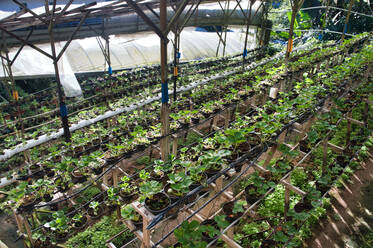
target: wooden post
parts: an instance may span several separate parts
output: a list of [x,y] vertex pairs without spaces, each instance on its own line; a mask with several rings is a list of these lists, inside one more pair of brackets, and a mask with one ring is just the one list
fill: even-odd
[[24,229],[22,223],[21,217],[17,214],[16,210],[13,209],[13,213],[16,221],[19,232],[23,233],[24,231]]
[[224,127],[227,128],[228,128],[230,121],[231,112],[231,108],[227,108],[226,111],[225,119],[225,123]]
[[326,136],[325,139],[323,141],[323,158],[322,171],[322,175],[325,175],[326,173],[327,161],[328,145],[328,139]]
[[58,64],[58,60],[56,52],[54,37],[53,33],[54,21],[54,15],[55,5],[53,6],[53,10],[51,13],[51,17],[48,29],[50,38],[51,47],[53,62],[55,73],[57,85],[58,99],[59,97],[60,114],[61,118],[66,142],[70,142],[71,140],[71,136],[70,132],[69,127],[67,112],[67,107],[65,103],[65,98],[60,79]]
[[[161,131],[162,136],[167,136],[163,138],[162,137],[160,147],[161,145],[161,154],[162,160],[167,161],[170,150],[169,142],[170,138],[168,136],[170,128],[169,115],[168,93],[167,70],[167,40],[163,38],[160,38],[161,54],[161,73],[162,95],[161,118],[161,122],[162,126]],[[160,28],[161,32],[165,32],[167,28],[167,0],[160,0]]]
[[346,139],[346,147],[348,148],[350,144],[351,128],[351,122],[350,117],[351,119],[352,113],[350,112],[348,112],[347,117],[348,117],[347,120],[347,124]]
[[178,138],[177,133],[173,138],[172,154],[176,157],[177,153],[178,143]]
[[242,59],[242,70],[244,69],[246,56],[247,56],[247,46],[248,36],[249,28],[251,20],[251,16],[252,8],[253,4],[257,1],[255,0],[250,0],[248,1],[249,5],[249,11],[248,16],[246,22],[246,31],[245,36],[244,47]]
[[342,42],[344,41],[345,35],[345,34],[347,31],[348,24],[352,8],[353,4],[354,4],[354,0],[351,0],[350,3],[346,18],[344,27],[342,32],[341,41]]
[[23,219],[24,223],[28,237],[31,243],[32,247],[34,246],[34,241],[32,237],[32,234],[30,226],[28,222],[28,219],[26,218]]
[[367,129],[368,127],[368,121],[369,109],[369,105],[368,101],[365,101],[364,105],[363,118],[364,125]]
[[[289,209],[290,199],[290,191],[288,187],[285,187],[285,194],[284,211],[284,216],[286,219],[287,215]],[[287,179],[286,177],[286,181],[289,185],[290,184],[290,180],[291,176],[289,175]]]
[[287,49],[286,51],[285,62],[287,65],[289,57],[292,50],[293,44],[293,39],[294,27],[295,19],[300,7],[302,6],[304,0],[290,0],[290,2],[292,6],[292,12],[288,37]]

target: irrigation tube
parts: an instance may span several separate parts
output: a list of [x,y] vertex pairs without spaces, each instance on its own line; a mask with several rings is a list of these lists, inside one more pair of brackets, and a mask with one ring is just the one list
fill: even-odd
[[[159,95],[153,97],[149,97],[141,101],[137,104],[133,104],[129,106],[117,109],[113,111],[108,111],[102,115],[96,117],[91,119],[83,120],[76,124],[73,124],[69,129],[71,133],[82,128],[86,127],[103,120],[113,117],[117,115],[135,110],[144,106],[151,103],[161,99],[161,93],[157,94]],[[34,139],[26,141],[26,144],[21,144],[17,145],[14,149],[10,149],[4,150],[4,155],[0,156],[0,161],[3,161],[9,158],[18,153],[25,151],[34,147],[58,138],[62,136],[64,132],[62,128],[58,129],[60,130],[49,135],[44,134],[40,136],[36,140]],[[192,83],[187,86],[182,86],[177,89],[177,93],[182,92],[188,91],[198,86],[206,84],[212,80],[217,80],[231,75],[239,72],[243,69],[238,68],[222,73],[220,73]],[[285,52],[281,52],[276,55],[270,58],[265,59],[259,63],[253,63],[245,68],[245,70],[250,70],[260,66],[284,56]],[[306,44],[295,48],[294,51],[301,50],[307,48],[313,44]],[[172,90],[169,90],[169,94],[173,94]]]
[[[343,32],[334,31],[330,30],[316,29],[303,30],[301,29],[294,29],[294,32],[323,32],[328,33],[343,34]],[[277,31],[284,31],[286,32],[290,30],[288,29],[273,29],[267,28],[268,30]],[[352,36],[352,37],[356,35],[352,34],[345,33],[346,36]]]
[[[306,10],[319,9],[326,8],[339,10],[344,11],[348,11],[350,10],[346,9],[330,6],[315,6],[317,7],[312,7],[302,8],[299,10]],[[370,15],[354,11],[350,11],[351,13],[367,17],[372,18],[373,18],[373,15]],[[278,11],[272,11],[269,13],[279,13],[291,11],[290,7],[289,9]]]

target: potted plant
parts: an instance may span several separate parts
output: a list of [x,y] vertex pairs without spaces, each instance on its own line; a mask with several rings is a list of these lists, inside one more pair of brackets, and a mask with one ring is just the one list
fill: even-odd
[[156,181],[151,180],[141,183],[140,187],[140,191],[142,195],[142,199],[144,202],[145,207],[152,213],[156,215],[164,210],[169,206],[171,202],[169,198],[166,194],[162,193],[162,185],[161,183]]
[[121,214],[124,219],[132,221],[132,222],[137,229],[141,229],[143,225],[143,223],[142,216],[138,213],[135,210],[131,205],[126,205],[121,208]]
[[90,154],[91,161],[88,163],[88,167],[93,171],[95,175],[98,175],[102,173],[104,164],[105,164],[105,161],[102,159],[104,155],[103,154],[101,151],[95,151]]
[[118,184],[120,190],[119,193],[121,197],[125,203],[129,203],[134,197],[137,193],[137,189],[136,185],[133,185],[133,184],[128,176],[123,176],[119,185]]
[[205,168],[205,172],[209,178],[210,177],[213,176],[223,168],[223,164],[225,164],[225,159],[223,159],[231,154],[230,150],[226,150],[222,149],[223,150],[213,151],[215,150],[210,150],[204,153],[199,159],[200,166],[204,167]]
[[109,209],[114,209],[118,206],[120,205],[120,200],[118,194],[118,188],[113,187],[109,187],[106,192],[107,194],[107,200],[105,202]]
[[59,242],[63,242],[67,240],[69,236],[69,224],[68,226],[69,221],[64,212],[65,211],[59,210],[61,211],[54,212],[52,215],[53,220],[44,224],[44,227],[50,229],[55,236],[56,241]]
[[187,175],[183,172],[180,172],[176,173],[168,174],[168,179],[169,177],[168,183],[165,187],[164,190],[168,196],[171,200],[171,202],[175,202],[176,201],[183,196],[188,192],[189,192],[189,187],[192,183],[193,182],[190,176]]
[[90,158],[87,156],[82,156],[81,155],[80,160],[75,159],[71,159],[71,163],[76,166],[75,167],[71,173],[72,179],[74,183],[81,183],[85,181],[86,180],[86,176],[88,173],[88,165],[90,162]]
[[150,173],[150,177],[152,180],[161,181],[167,181],[167,177],[166,173],[170,171],[172,168],[172,164],[168,162],[165,162],[161,160],[155,160],[154,163],[154,168]]
[[190,222],[186,221],[183,222],[180,227],[175,230],[174,233],[178,241],[179,245],[173,247],[194,248],[203,248],[207,246],[207,242],[202,240],[202,233],[203,231],[199,222],[195,220],[194,220]]
[[88,210],[88,215],[93,219],[97,219],[101,217],[103,215],[104,211],[103,207],[101,206],[99,202],[95,201],[91,201],[93,202],[90,202]]
[[265,180],[264,178],[260,176],[258,172],[254,172],[251,176],[250,179],[250,183],[249,185],[245,187],[245,196],[247,203],[252,204],[256,202],[261,196],[265,194],[268,190],[276,185],[274,182]]
[[325,194],[329,189],[330,186],[332,182],[332,180],[331,176],[327,174],[328,175],[324,175],[317,180],[315,184],[317,189],[317,190],[321,192],[321,194]]
[[208,243],[212,242],[216,237],[216,236],[220,234],[220,229],[222,229],[226,228],[229,224],[229,222],[225,220],[225,215],[218,215],[213,218],[215,219],[208,219],[201,222],[202,236],[202,240],[207,242]]
[[62,193],[66,192],[67,191],[74,185],[70,176],[67,172],[63,172],[55,178],[54,183],[57,187],[58,190]]
[[222,206],[223,212],[226,216],[227,221],[232,222],[241,216],[245,210],[245,205],[247,205],[246,201],[242,200],[239,200],[235,201],[231,201],[223,204],[223,208]]
[[72,221],[72,225],[75,230],[80,231],[78,230],[83,230],[87,225],[87,217],[81,214],[82,213],[77,213],[73,216]]

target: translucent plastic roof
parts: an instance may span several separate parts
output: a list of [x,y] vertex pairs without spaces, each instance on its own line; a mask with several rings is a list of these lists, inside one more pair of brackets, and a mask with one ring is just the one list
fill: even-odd
[[[160,40],[158,36],[152,32],[143,32],[134,34],[110,36],[110,47],[112,67],[115,70],[145,65],[158,64],[160,60]],[[76,96],[79,92],[79,87],[73,73],[95,72],[107,70],[107,66],[105,66],[105,60],[96,37],[72,41],[59,63],[65,92],[69,96]],[[195,31],[195,27],[189,27],[184,29],[181,35],[181,61],[193,60],[211,57],[215,57],[219,41],[218,35],[214,32],[205,32]],[[25,47],[15,62],[12,67],[13,73],[16,78],[34,78],[54,75],[54,67],[50,59],[29,47]],[[243,28],[231,28],[231,32],[227,32],[227,43],[225,55],[230,55],[242,53],[245,33]],[[250,30],[248,49],[256,47],[256,36],[255,32],[256,28],[252,27]],[[169,63],[173,57],[173,48],[171,40],[168,46]],[[45,51],[50,53],[50,44],[44,44],[39,46]],[[64,42],[56,43],[57,52],[63,47]],[[220,43],[219,56],[223,55],[223,47]],[[16,49],[10,51],[10,58],[14,57]],[[0,69],[0,77],[4,76],[2,67]],[[173,38],[171,33],[169,39]]]

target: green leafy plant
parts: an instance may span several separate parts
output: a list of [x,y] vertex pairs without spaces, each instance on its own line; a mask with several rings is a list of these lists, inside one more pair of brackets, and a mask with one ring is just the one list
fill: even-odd
[[170,187],[167,192],[169,194],[171,194],[179,197],[183,195],[188,192],[189,192],[189,187],[193,182],[190,176],[186,175],[184,172],[181,172],[173,174],[168,174],[169,179],[168,182],[169,184],[170,182]]
[[141,217],[141,215],[135,211],[135,209],[130,205],[126,205],[121,208],[121,213],[122,217],[126,219],[127,220],[131,220],[136,222],[140,221]]
[[140,191],[142,194],[140,200],[144,201],[146,197],[147,198],[152,199],[153,195],[154,195],[162,191],[162,183],[152,180],[151,181],[143,182],[140,186]]
[[92,211],[95,216],[97,216],[99,214],[98,210],[99,212],[99,202],[95,201],[91,201],[93,202],[90,202],[89,207]]

